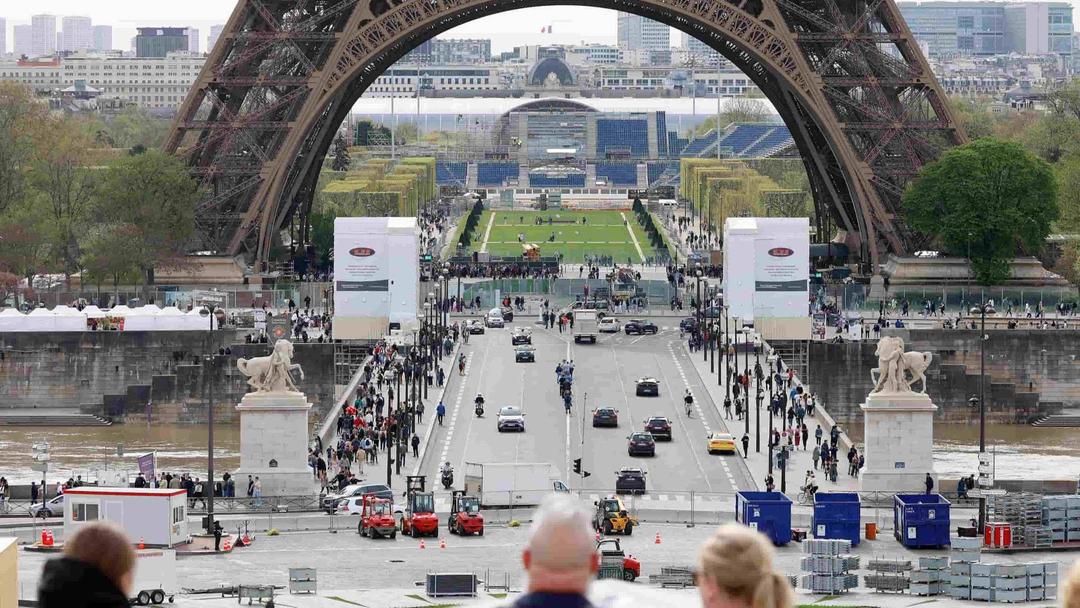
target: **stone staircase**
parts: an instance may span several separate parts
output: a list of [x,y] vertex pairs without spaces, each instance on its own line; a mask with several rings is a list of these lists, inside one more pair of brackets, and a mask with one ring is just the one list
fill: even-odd
[[478,180],[478,166],[476,162],[470,162],[467,164],[466,187],[469,190],[474,190],[477,188]]
[[587,163],[585,167],[585,182],[586,188],[591,188],[595,186],[597,177],[596,174],[596,168],[594,163]]
[[649,186],[647,165],[644,163],[639,163],[636,165],[637,187],[639,189],[647,189]]
[[100,416],[73,412],[50,412],[46,410],[41,412],[29,411],[21,411],[6,413],[0,413],[0,426],[71,427],[107,426],[113,425],[111,421]]
[[1043,417],[1032,423],[1032,426],[1040,427],[1061,428],[1080,428],[1080,415],[1052,415]]

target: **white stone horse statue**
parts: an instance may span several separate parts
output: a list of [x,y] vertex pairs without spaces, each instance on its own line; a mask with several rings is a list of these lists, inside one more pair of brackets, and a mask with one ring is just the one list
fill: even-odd
[[237,359],[237,368],[248,378],[248,384],[259,393],[274,393],[299,392],[291,377],[290,372],[295,369],[299,371],[301,380],[305,379],[301,365],[292,363],[292,359],[294,351],[292,343],[284,339],[280,339],[275,344],[271,355],[249,359]]
[[[903,339],[893,336],[887,336],[880,339],[875,353],[879,359],[878,367],[870,370],[871,377],[875,384],[872,393],[896,393],[913,392],[912,385],[921,380],[922,386],[920,393],[926,393],[926,381],[925,372],[932,360],[932,352],[905,352]],[[911,380],[907,380],[907,373],[911,373]]]

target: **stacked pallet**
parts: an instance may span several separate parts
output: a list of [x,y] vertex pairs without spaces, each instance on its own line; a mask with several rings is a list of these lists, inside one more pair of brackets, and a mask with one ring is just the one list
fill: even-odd
[[950,581],[949,558],[945,557],[919,557],[919,567],[912,571],[910,575],[910,590],[912,594],[923,596],[931,596],[943,594]]
[[867,567],[872,573],[863,577],[864,586],[880,592],[892,592],[901,593],[909,589],[911,581],[908,574],[912,569],[912,564],[911,560],[895,559],[873,559],[868,562]]
[[992,601],[1013,603],[1056,598],[1057,576],[1057,563],[1036,562],[1015,564],[972,564],[972,574],[971,599],[979,601]]
[[1042,501],[1042,523],[1049,531],[1052,542],[1056,543],[1080,541],[1080,495],[1062,495],[1060,496],[1045,496]]
[[968,600],[972,599],[972,570],[973,564],[977,563],[981,556],[982,539],[977,537],[958,537],[951,540],[948,594],[953,598]]
[[825,539],[809,539],[803,543],[804,551],[808,555],[801,560],[801,570],[807,573],[801,577],[800,587],[818,593],[833,594],[844,593],[857,586],[858,582],[857,577],[850,572],[859,567],[859,557],[849,554],[851,547],[851,540]]
[[1012,529],[1012,545],[1020,547],[1049,547],[1052,538],[1051,529],[1044,524],[1044,496],[1027,492],[987,497],[987,521],[1009,523]]
[[663,587],[675,587],[682,588],[695,586],[693,571],[691,567],[662,567],[660,574],[654,574],[649,577],[650,583],[657,584]]

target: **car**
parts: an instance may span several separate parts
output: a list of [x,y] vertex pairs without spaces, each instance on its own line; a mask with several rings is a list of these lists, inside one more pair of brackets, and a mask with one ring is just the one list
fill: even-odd
[[505,327],[505,322],[498,310],[493,310],[485,319],[484,324],[490,328],[501,328]]
[[687,332],[696,330],[698,326],[697,320],[693,317],[688,317],[681,320],[679,326],[681,331]]
[[658,327],[650,321],[639,319],[632,319],[623,326],[624,331],[627,335],[636,334],[658,334]]
[[707,452],[711,454],[723,452],[735,454],[737,450],[735,438],[730,433],[717,432],[713,432],[708,435]]
[[483,322],[475,319],[468,322],[468,330],[470,334],[485,334],[485,326]]
[[646,419],[644,430],[649,433],[657,440],[663,439],[667,441],[672,441],[672,429],[670,419],[660,416],[654,416]]
[[502,317],[505,322],[512,322],[514,318],[514,309],[510,306],[504,306],[500,308],[501,314],[502,312]]
[[532,345],[532,337],[530,328],[519,327],[513,331],[511,338],[512,345],[515,346],[528,344]]
[[[361,515],[363,510],[363,505],[364,495],[360,494],[343,498],[336,503],[336,514]],[[395,512],[401,512],[401,507],[392,504],[391,499],[391,509]],[[376,496],[382,500],[383,496]]]
[[657,379],[650,377],[644,377],[636,380],[636,388],[635,392],[636,396],[643,396],[647,395],[654,396],[659,396],[659,383]]
[[618,427],[618,410],[610,407],[600,407],[593,410],[592,423],[592,427]]
[[623,494],[629,493],[633,494],[644,494],[646,491],[646,474],[641,468],[625,467],[616,472],[616,494]]
[[597,331],[601,333],[618,333],[620,330],[620,324],[617,318],[613,317],[606,317],[599,320],[597,328]]
[[636,432],[628,437],[628,455],[633,456],[640,455],[655,456],[655,439],[653,435],[648,432]]
[[535,362],[535,350],[533,347],[526,345],[515,347],[515,362]]
[[362,483],[355,483],[347,486],[339,492],[327,495],[323,497],[322,502],[323,509],[328,513],[343,499],[356,496],[361,496],[365,494],[374,494],[379,498],[383,498],[393,500],[393,493],[390,488],[384,484]]
[[64,512],[64,495],[62,494],[46,502],[33,504],[28,508],[29,512],[32,517],[40,517],[47,518],[55,516],[63,516]]
[[520,407],[507,405],[500,408],[497,418],[497,429],[499,432],[508,431],[516,431],[525,432],[525,427],[524,415]]

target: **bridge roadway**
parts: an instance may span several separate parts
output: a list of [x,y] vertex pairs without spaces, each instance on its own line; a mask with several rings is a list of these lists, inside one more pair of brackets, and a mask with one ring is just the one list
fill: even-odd
[[[566,485],[589,501],[614,491],[617,470],[628,465],[646,470],[647,494],[634,500],[636,508],[689,509],[691,491],[696,510],[731,511],[735,490],[756,488],[741,455],[711,455],[706,452],[706,435],[711,431],[729,430],[680,343],[677,317],[658,318],[654,321],[662,331],[656,335],[600,334],[596,344],[574,344],[572,334],[542,328],[532,316],[518,316],[503,329],[487,328],[485,335],[473,335],[463,349],[467,356],[465,383],[455,382],[445,399],[447,413],[442,427],[436,426],[421,469],[436,486],[437,510],[446,511],[450,495],[438,485],[438,469],[441,462],[450,461],[455,470],[455,488],[462,488],[466,462],[550,462]],[[657,443],[656,457],[629,457],[626,451],[630,431],[643,429],[645,417],[664,415],[672,421],[673,441]],[[573,409],[568,417],[558,393],[555,368],[565,358],[575,362]],[[510,334],[517,325],[532,328],[536,363],[516,363]],[[496,419],[500,406],[519,405],[525,414],[525,433],[498,433]],[[592,428],[591,411],[602,405],[618,409],[619,428]],[[635,397],[635,381],[642,376],[652,376],[660,381],[660,397]],[[696,400],[691,417],[686,418],[682,395],[688,387]],[[580,457],[591,476],[584,479],[572,473],[572,460]],[[478,392],[485,396],[485,414],[481,419],[474,415],[474,399]],[[740,426],[727,421],[736,438],[741,437]],[[427,411],[433,413],[437,404],[429,404]]]

